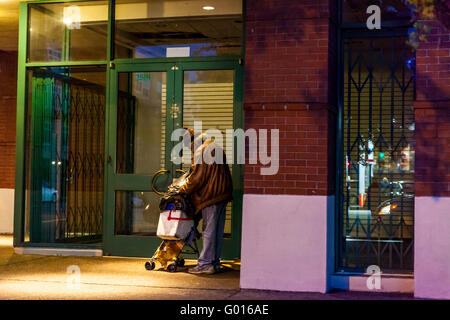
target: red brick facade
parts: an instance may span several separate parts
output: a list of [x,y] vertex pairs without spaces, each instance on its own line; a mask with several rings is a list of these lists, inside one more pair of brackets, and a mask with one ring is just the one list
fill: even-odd
[[244,193],[260,194],[334,195],[335,179],[335,117],[336,59],[335,34],[336,30],[334,1],[323,0],[305,1],[248,0],[246,9],[245,100],[245,129],[279,129],[280,144],[279,148],[280,168],[276,175],[261,176],[259,166],[246,164],[244,178]]
[[0,88],[0,188],[14,188],[15,162],[15,148],[16,118],[16,102],[17,80],[17,52],[8,52],[0,51],[0,79],[1,83]]
[[416,196],[450,196],[450,76],[450,31],[433,21],[424,21],[428,25],[432,26],[431,33],[428,37],[428,42],[421,43],[416,54],[417,80],[416,85],[417,98],[415,104],[416,138],[415,189]]
[[[336,15],[335,1],[326,0],[304,1],[269,0],[247,0],[245,40],[245,129],[280,129],[280,167],[278,173],[272,176],[260,176],[260,165],[245,165],[244,186],[245,193],[270,194],[326,195],[334,194],[335,180],[335,149],[336,53]],[[417,96],[415,104],[416,140],[416,178],[415,191],[417,196],[450,196],[450,74],[450,31],[438,23],[426,21],[432,28],[428,43],[421,43],[416,53],[417,76],[416,80]],[[0,188],[14,188],[16,90],[17,52],[0,52]]]

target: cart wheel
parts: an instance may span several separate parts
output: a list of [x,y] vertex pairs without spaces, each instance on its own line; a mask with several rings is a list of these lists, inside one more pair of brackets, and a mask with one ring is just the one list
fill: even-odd
[[177,262],[177,266],[184,267],[185,265],[185,261],[182,257],[182,259],[178,259]]
[[147,262],[146,261],[145,266],[146,270],[154,270],[155,268],[155,262],[151,261]]
[[171,263],[173,264],[168,265],[167,270],[169,272],[176,272],[177,268],[177,267],[176,263]]

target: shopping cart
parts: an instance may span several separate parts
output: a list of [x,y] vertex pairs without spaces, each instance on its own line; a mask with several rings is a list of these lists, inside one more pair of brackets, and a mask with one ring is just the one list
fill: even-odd
[[163,240],[151,259],[145,263],[146,270],[154,270],[158,266],[169,272],[176,272],[178,267],[184,267],[185,263],[183,255],[194,255],[198,257],[199,253],[198,247],[196,242],[197,238],[196,227],[194,221],[194,212],[188,196],[178,192],[179,185],[183,184],[188,174],[182,170],[176,170],[184,174],[174,181],[168,188],[166,192],[162,192],[157,190],[154,185],[156,177],[162,174],[166,174],[171,173],[167,170],[159,170],[153,175],[151,183],[154,193],[161,197],[160,208],[160,214],[157,231],[157,236]]

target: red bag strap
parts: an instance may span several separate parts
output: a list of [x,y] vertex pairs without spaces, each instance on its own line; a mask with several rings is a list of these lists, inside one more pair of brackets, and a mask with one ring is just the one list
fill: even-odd
[[170,209],[168,219],[167,217],[168,221],[173,220],[184,220],[182,221],[189,220],[194,220],[191,218],[182,218],[172,217],[172,209]]

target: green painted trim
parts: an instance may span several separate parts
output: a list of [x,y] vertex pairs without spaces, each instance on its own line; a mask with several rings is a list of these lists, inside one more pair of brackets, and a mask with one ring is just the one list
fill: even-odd
[[24,241],[24,230],[25,192],[24,188],[26,175],[24,170],[25,164],[25,154],[26,106],[26,86],[27,86],[25,65],[26,61],[27,47],[28,17],[28,8],[27,3],[20,3],[19,24],[18,62],[17,91],[17,104],[16,127],[16,151],[15,174],[14,216],[14,237],[13,242],[15,246]]
[[164,62],[162,63],[148,63],[144,65],[137,64],[133,63],[118,63],[114,62],[114,70],[119,73],[122,72],[168,72],[169,70],[173,65],[173,63]]
[[102,65],[106,65],[108,62],[104,60],[100,60],[98,61],[71,61],[51,62],[31,62],[25,63],[25,67],[52,67],[77,66],[81,66]]
[[116,168],[115,163],[115,157],[116,151],[114,147],[116,142],[116,135],[115,133],[116,121],[113,117],[117,111],[117,100],[115,96],[113,96],[113,92],[116,92],[116,88],[118,84],[117,79],[117,72],[108,65],[107,68],[107,94],[106,98],[107,102],[107,106],[105,112],[105,148],[104,171],[104,202],[103,225],[103,250],[106,251],[110,250],[109,245],[112,241],[112,236],[114,233],[114,210],[115,198],[110,196],[111,185],[110,172],[115,172]]
[[152,257],[155,249],[160,244],[162,240],[156,237],[149,237],[125,236],[114,236],[110,238],[108,244],[104,243],[103,252],[104,256],[117,256],[140,257]]
[[67,27],[65,24],[63,37],[62,52],[61,57],[62,61],[70,61],[70,38],[71,32]]
[[209,56],[207,57],[181,57],[159,58],[140,58],[120,59],[116,59],[113,61],[117,64],[138,64],[159,63],[161,62],[166,63],[172,63],[178,64],[176,63],[193,62],[207,62],[228,61],[237,60],[241,57],[237,56]]
[[[103,211],[102,226],[103,224],[102,233],[102,247],[104,250],[104,244],[109,241],[108,233],[107,233],[110,223],[110,218],[111,214],[107,214],[110,212],[110,207],[107,196],[109,188],[109,174],[110,166],[114,164],[108,161],[110,153],[110,138],[111,134],[110,129],[110,122],[111,108],[116,108],[116,103],[115,99],[111,99],[111,87],[113,80],[113,71],[110,64],[107,64],[106,69],[106,77],[105,100],[105,128],[104,163],[104,174],[103,197]],[[111,27],[108,22],[108,33]],[[110,16],[112,15],[112,11],[109,9]],[[110,52],[108,49],[107,56]],[[110,7],[111,9],[111,2]]]
[[[175,168],[171,160],[170,152],[175,144],[175,142],[172,142],[170,137],[175,128],[173,119],[170,115],[174,112],[173,108],[176,102],[175,93],[176,87],[175,89],[176,74],[173,64],[167,64],[166,91],[166,102],[165,137],[165,168],[171,171],[169,174],[169,179],[173,178],[173,173]],[[139,67],[139,65],[136,66]]]
[[[115,248],[113,252],[108,251],[104,247],[103,252],[105,256],[121,256],[134,257],[151,258],[153,255],[157,247],[161,244],[162,240],[156,237],[130,236],[126,236],[123,235],[119,236],[115,236],[111,245]],[[232,241],[228,238],[224,238],[223,243],[223,247],[229,247],[233,245]],[[197,259],[197,256],[192,254],[182,254],[183,258],[193,259]],[[202,248],[202,240],[197,240],[199,252],[201,252]],[[222,255],[222,259],[233,259],[223,255]]]
[[[173,105],[170,106],[171,113],[175,113],[174,112],[173,108],[176,107],[177,118],[171,117],[169,113],[167,113],[168,116],[166,122],[170,122],[172,128],[170,134],[174,131],[183,127],[183,113],[184,79],[184,71],[182,63],[177,63],[172,67],[174,68],[173,89]],[[183,165],[176,166],[171,160],[170,153],[166,152],[166,164],[171,171],[171,175],[177,169],[181,169]],[[170,140],[172,139],[166,134],[166,140],[169,145],[170,143],[170,148],[165,150],[172,150],[174,146],[179,142]]]
[[[233,170],[232,177],[234,182],[233,189],[233,209],[234,216],[232,220],[232,239],[229,239],[234,242],[229,253],[224,250],[222,254],[224,259],[241,258],[242,234],[243,195],[244,193],[244,165],[233,164]],[[242,46],[241,56],[237,60],[235,79],[234,102],[234,129],[240,128],[244,130],[245,126],[244,95],[245,67],[245,59],[244,61],[246,46],[246,24],[247,0],[243,0],[243,11]],[[235,160],[237,157],[237,152],[235,152]]]
[[185,71],[208,70],[231,70],[235,69],[238,65],[238,60],[234,59],[226,59],[228,60],[214,61],[203,61],[205,62],[193,61],[180,62],[175,65],[180,66],[180,71]]

